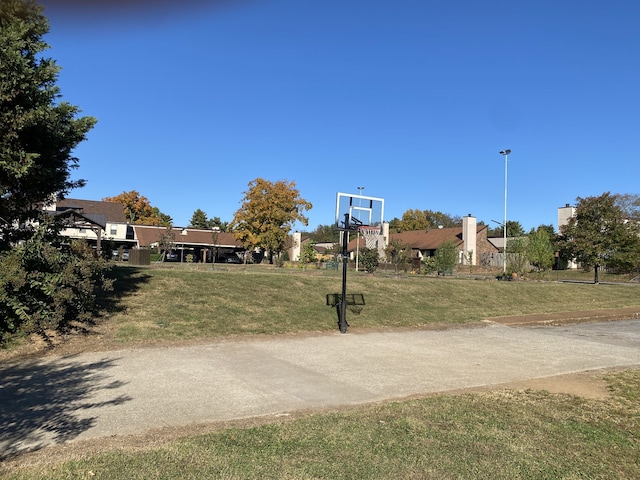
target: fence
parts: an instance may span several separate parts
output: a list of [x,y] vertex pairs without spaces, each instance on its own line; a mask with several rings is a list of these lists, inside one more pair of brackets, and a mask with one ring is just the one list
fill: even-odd
[[129,265],[150,265],[150,249],[146,248],[134,248],[129,251]]

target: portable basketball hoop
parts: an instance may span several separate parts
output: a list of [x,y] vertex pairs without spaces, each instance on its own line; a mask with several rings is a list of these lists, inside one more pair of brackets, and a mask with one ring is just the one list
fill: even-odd
[[[342,288],[339,302],[334,300],[338,315],[338,325],[341,333],[346,333],[348,325],[346,317],[348,306],[352,313],[357,314],[361,312],[362,308],[358,303],[349,302],[346,289],[347,277],[347,260],[349,256],[348,246],[350,232],[357,232],[365,238],[366,247],[370,249],[377,249],[384,219],[384,199],[380,198],[361,195],[350,194],[338,192],[336,198],[336,210],[335,225],[342,234],[341,242],[343,263],[342,274]],[[355,247],[359,248],[359,239]],[[356,255],[356,270],[357,266],[357,253]]]
[[365,239],[366,247],[370,249],[377,249],[377,242],[381,232],[381,227],[375,226],[366,225],[358,227],[358,232],[363,235]]

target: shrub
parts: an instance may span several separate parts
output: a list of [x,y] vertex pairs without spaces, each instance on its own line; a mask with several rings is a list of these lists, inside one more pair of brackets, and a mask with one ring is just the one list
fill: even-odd
[[377,268],[379,264],[379,254],[377,249],[372,249],[365,247],[359,250],[359,261],[364,267],[366,272],[370,273],[374,273]]
[[99,290],[111,290],[112,281],[104,277],[108,267],[105,260],[97,257],[92,249],[84,241],[74,241],[66,248],[57,248],[38,235],[6,252],[0,256],[0,344],[5,343],[11,336],[38,333],[48,340],[47,332],[53,330],[62,332],[70,330],[75,322],[90,323],[97,308],[95,300]]

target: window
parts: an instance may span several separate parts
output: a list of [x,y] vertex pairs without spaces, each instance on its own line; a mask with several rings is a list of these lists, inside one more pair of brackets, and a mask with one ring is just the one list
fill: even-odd
[[117,233],[117,226],[115,225],[111,225],[110,228],[110,235],[116,235]]

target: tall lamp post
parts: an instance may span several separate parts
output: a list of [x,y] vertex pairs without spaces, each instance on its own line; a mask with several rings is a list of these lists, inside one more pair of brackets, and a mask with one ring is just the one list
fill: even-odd
[[508,157],[511,152],[510,148],[505,150],[498,152],[505,157],[505,167],[504,190],[504,211],[503,234],[503,274],[506,274],[506,259],[507,237],[507,179],[508,161]]

